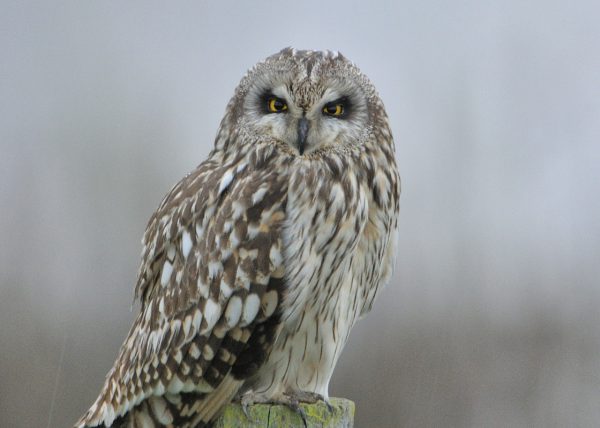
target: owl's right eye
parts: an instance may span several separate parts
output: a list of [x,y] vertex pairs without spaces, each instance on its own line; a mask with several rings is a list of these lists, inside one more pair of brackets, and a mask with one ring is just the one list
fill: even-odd
[[268,112],[273,113],[281,113],[287,111],[288,107],[286,102],[282,99],[274,96],[272,96],[267,99],[267,108]]

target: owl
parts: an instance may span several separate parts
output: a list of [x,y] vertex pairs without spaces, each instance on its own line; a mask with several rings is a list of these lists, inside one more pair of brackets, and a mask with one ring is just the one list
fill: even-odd
[[205,161],[172,188],[150,219],[143,240],[142,260],[135,290],[142,306],[96,401],[75,426],[80,427],[209,427],[226,404],[237,398],[244,406],[259,402],[284,403],[298,410],[298,402],[328,401],[328,386],[335,366],[355,322],[370,310],[376,295],[390,277],[393,267],[399,208],[400,180],[395,161],[395,149],[383,103],[367,77],[351,62],[337,52],[285,49],[254,66],[242,79],[226,109],[212,150]]

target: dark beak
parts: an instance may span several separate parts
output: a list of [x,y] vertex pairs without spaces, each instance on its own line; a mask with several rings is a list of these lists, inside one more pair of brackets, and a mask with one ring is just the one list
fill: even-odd
[[309,129],[309,124],[308,120],[303,116],[298,122],[297,141],[297,145],[300,155],[304,153],[307,137]]

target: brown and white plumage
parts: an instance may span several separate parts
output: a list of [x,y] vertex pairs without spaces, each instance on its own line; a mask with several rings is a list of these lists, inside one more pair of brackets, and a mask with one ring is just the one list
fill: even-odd
[[[207,425],[234,396],[249,397],[251,401],[285,401],[285,397],[313,393],[325,397],[333,369],[355,321],[369,310],[380,286],[389,278],[393,262],[400,189],[392,139],[383,105],[369,81],[355,66],[338,53],[284,50],[252,68],[239,85],[220,126],[215,145],[208,158],[174,187],[151,218],[144,237],[144,247],[136,290],[142,307],[99,396],[76,426],[191,427]],[[286,107],[272,112],[264,105],[276,99]],[[326,107],[342,105],[345,114]]]

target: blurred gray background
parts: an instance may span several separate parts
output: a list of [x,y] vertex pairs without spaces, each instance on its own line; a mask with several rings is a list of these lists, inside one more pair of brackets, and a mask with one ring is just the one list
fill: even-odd
[[89,2],[3,2],[0,19],[0,427],[66,427],[73,423],[95,398],[134,316],[130,309],[145,222],[169,188],[207,155],[227,101],[247,67],[284,47],[337,49],[357,63],[376,85],[388,109],[398,148],[397,156],[403,180],[400,244],[396,274],[368,318],[357,325],[334,374],[330,394],[355,400],[357,427],[591,427],[600,425],[600,7],[592,2],[521,1],[325,2]]

